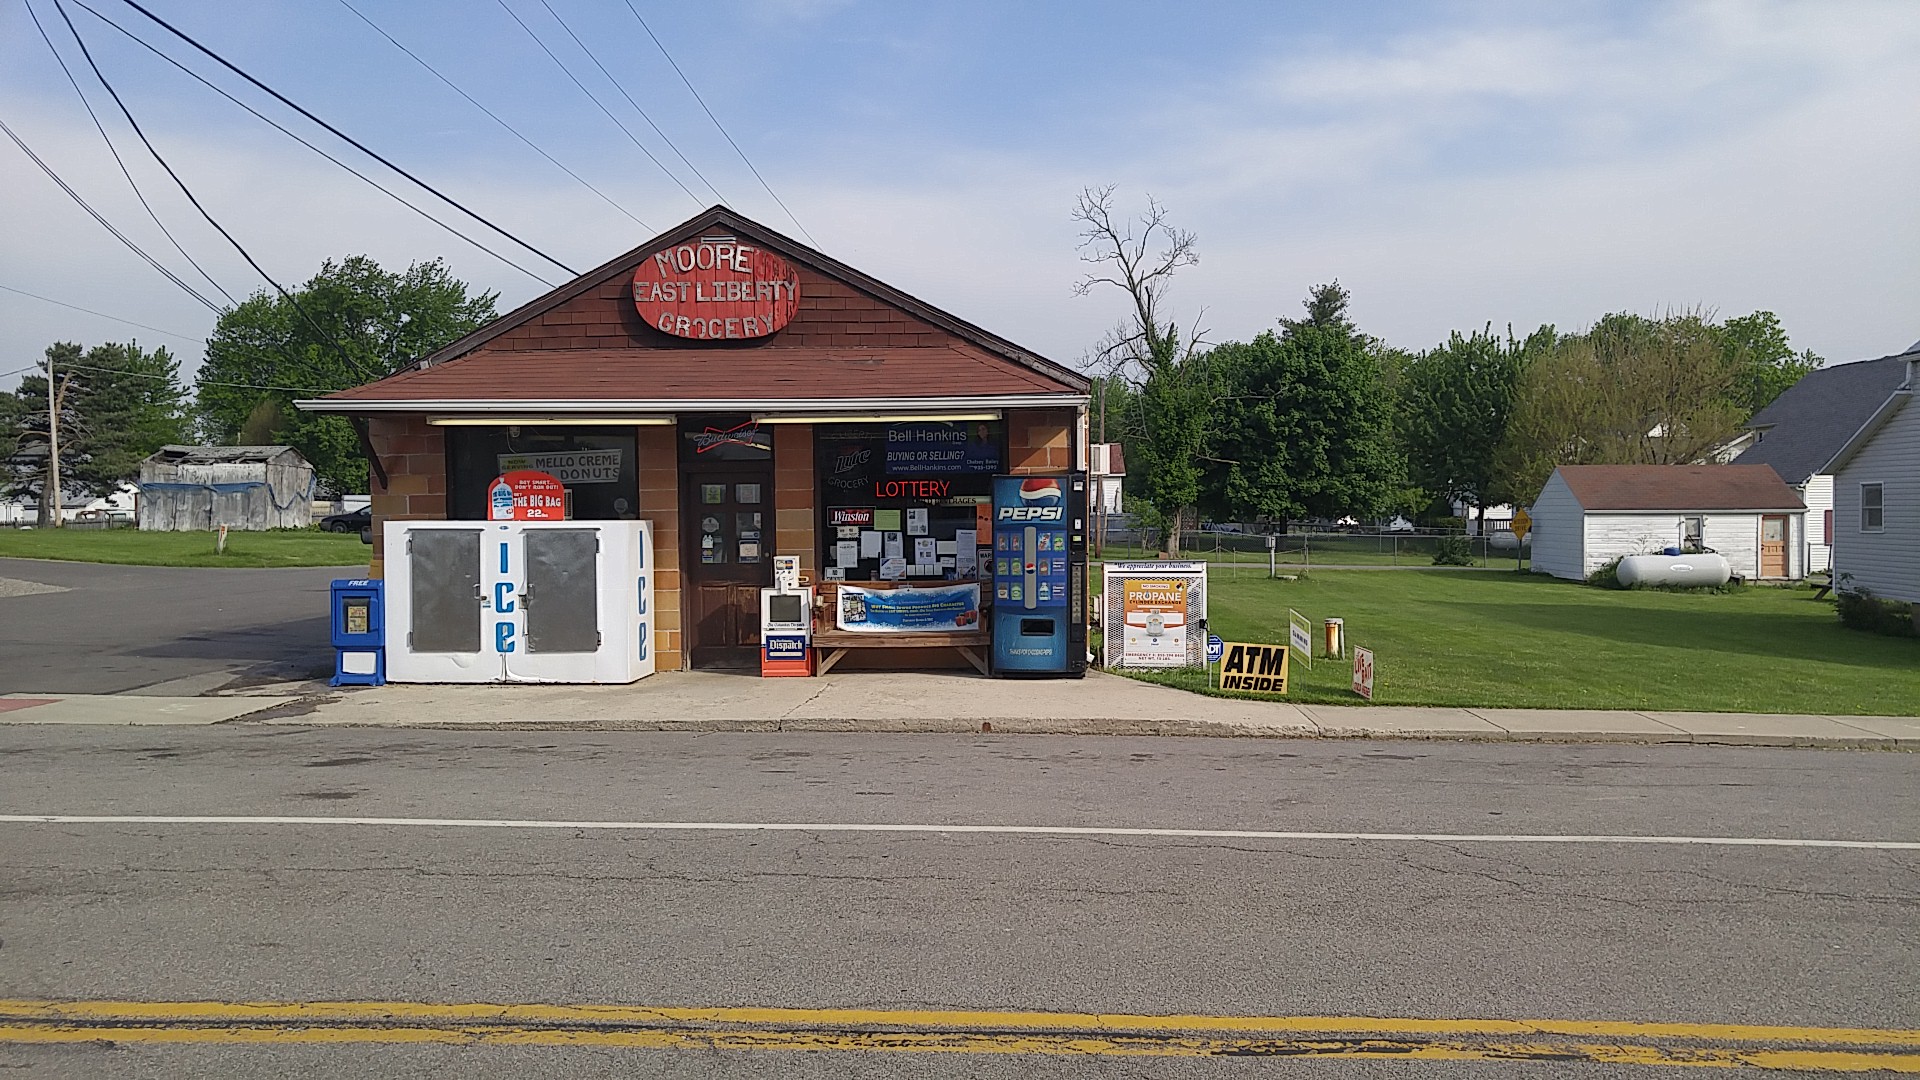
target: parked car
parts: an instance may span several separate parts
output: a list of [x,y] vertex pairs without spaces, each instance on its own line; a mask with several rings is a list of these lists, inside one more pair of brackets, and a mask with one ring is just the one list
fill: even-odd
[[371,526],[371,507],[364,507],[356,510],[324,516],[318,525],[322,531],[344,534],[360,531]]

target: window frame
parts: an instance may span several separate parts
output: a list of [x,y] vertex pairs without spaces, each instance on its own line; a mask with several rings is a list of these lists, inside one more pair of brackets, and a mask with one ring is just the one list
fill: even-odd
[[[1878,533],[1884,531],[1884,482],[1860,482],[1860,512],[1859,531],[1863,533]],[[1874,504],[1870,508],[1867,501],[1867,492],[1869,488],[1874,490]],[[1869,525],[1868,516],[1870,510],[1874,516],[1873,524]]]

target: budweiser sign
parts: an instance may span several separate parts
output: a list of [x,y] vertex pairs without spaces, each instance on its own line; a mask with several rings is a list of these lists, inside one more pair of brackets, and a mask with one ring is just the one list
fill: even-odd
[[731,237],[709,237],[659,250],[640,264],[633,279],[633,296],[638,311],[650,326],[679,337],[710,340],[755,338],[770,335],[788,324],[797,309],[799,285],[797,272],[779,256]]

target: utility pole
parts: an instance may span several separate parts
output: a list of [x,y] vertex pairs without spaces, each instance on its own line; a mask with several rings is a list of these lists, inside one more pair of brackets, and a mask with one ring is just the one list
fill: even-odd
[[49,412],[49,438],[48,479],[42,494],[43,508],[51,498],[50,528],[63,528],[61,512],[62,503],[59,464],[59,432],[60,428],[59,411],[64,399],[66,387],[61,385],[56,391],[54,361],[49,355],[46,362]]

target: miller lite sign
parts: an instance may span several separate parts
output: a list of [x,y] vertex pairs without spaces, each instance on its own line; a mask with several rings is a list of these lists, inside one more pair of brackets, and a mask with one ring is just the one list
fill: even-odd
[[1060,522],[1065,519],[1065,506],[1062,489],[1058,478],[1032,478],[1023,482],[1018,492],[1019,503],[997,507],[997,521],[1011,521]]

